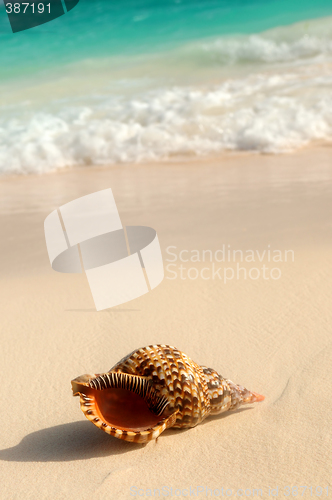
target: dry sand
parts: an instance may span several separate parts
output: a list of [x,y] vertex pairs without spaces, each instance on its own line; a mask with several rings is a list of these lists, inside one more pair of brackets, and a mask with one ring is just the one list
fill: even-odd
[[[230,498],[242,496],[269,498],[269,488],[279,487],[278,496],[283,498],[289,487],[312,487],[312,497],[308,488],[302,498],[316,498],[316,487],[326,488],[331,482],[331,426],[332,362],[331,324],[332,308],[332,152],[328,147],[282,156],[229,155],[217,160],[198,162],[69,170],[54,174],[3,179],[0,183],[1,274],[0,309],[2,339],[1,360],[2,377],[1,392],[2,407],[0,464],[1,482],[0,499],[129,499],[149,496],[149,489],[160,489],[160,498],[163,494],[204,498],[210,494],[205,487]],[[265,402],[210,419],[193,429],[182,431],[167,430],[157,441],[144,446],[120,441],[103,433],[84,418],[77,398],[72,398],[70,380],[83,373],[105,371],[133,349],[153,343],[173,344],[198,362],[214,368],[226,377],[266,396]],[[154,291],[129,303],[96,313],[85,275],[57,274],[50,268],[43,233],[43,220],[53,209],[72,199],[108,187],[112,187],[123,225],[149,225],[157,230],[164,257],[165,279]],[[167,246],[178,255],[181,250],[219,250],[224,246],[229,249],[267,251],[262,260],[243,264],[249,273],[251,268],[278,268],[281,274],[280,279],[243,279],[243,275],[227,281],[212,276],[212,262],[183,262],[185,279],[171,279],[181,262],[169,269]],[[293,250],[286,262],[268,262],[267,249],[280,251]],[[222,277],[225,267],[236,269],[236,262],[217,263]],[[207,279],[189,279],[187,272],[193,278],[204,266]]]

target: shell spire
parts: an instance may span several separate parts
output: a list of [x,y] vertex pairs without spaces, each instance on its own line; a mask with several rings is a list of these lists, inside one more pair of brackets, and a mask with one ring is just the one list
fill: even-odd
[[73,396],[79,395],[81,408],[86,417],[101,429],[115,437],[128,441],[144,443],[156,438],[166,429],[172,427],[177,428],[194,427],[209,416],[236,409],[242,405],[262,401],[265,397],[248,390],[219,375],[215,370],[197,364],[185,354],[172,346],[164,345],[151,345],[134,351],[124,358],[106,373],[100,374],[83,375],[72,380]]
[[211,415],[215,415],[230,410],[234,410],[245,404],[250,404],[262,401],[266,398],[259,394],[253,392],[240,385],[234,383],[230,380],[224,378],[213,369],[202,366],[203,372],[208,384],[209,393],[211,410]]

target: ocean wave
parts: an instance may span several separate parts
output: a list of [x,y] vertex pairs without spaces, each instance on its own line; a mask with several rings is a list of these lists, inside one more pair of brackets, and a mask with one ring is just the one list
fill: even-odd
[[287,63],[296,61],[300,62],[306,59],[332,57],[332,17],[318,20],[306,21],[289,26],[275,28],[259,34],[222,37],[191,43],[184,47],[180,53],[182,57],[191,57],[204,64],[231,65],[245,63]]
[[158,161],[176,157],[200,156],[216,154],[226,150],[246,150],[273,153],[288,152],[317,140],[331,142],[332,138],[332,45],[328,38],[332,25],[331,20],[321,25],[321,38],[301,38],[295,29],[271,30],[268,41],[265,35],[243,37],[241,43],[238,38],[200,43],[200,50],[204,50],[204,44],[221,54],[232,54],[233,59],[269,62],[264,66],[250,66],[249,70],[220,78],[220,83],[166,84],[143,90],[139,87],[123,93],[109,91],[87,96],[82,104],[75,106],[72,99],[59,99],[54,103],[24,112],[22,106],[3,108],[0,121],[0,173],[15,173],[46,172],[66,166]]
[[[231,82],[207,91],[187,88],[175,88],[141,96],[127,102],[114,100],[103,104],[102,117],[100,104],[98,108],[81,108],[63,109],[57,114],[37,113],[25,123],[16,119],[0,125],[0,163],[3,172],[12,173],[44,172],[70,165],[94,165],[161,160],[174,156],[193,155],[202,156],[227,150],[252,150],[275,153],[290,151],[315,139],[332,140],[332,95],[328,92],[302,100],[295,96],[260,95],[259,90],[263,86],[262,82],[252,82],[240,90],[240,82]],[[280,85],[279,77],[270,77],[270,81],[264,79],[264,88],[275,89]]]
[[196,56],[205,61],[209,60],[214,63],[224,64],[247,63],[274,63],[295,61],[322,56],[332,56],[332,40],[319,38],[311,35],[303,35],[300,39],[289,42],[269,39],[255,34],[250,36],[237,39],[222,40],[218,39],[212,42],[201,44],[196,47],[190,49],[195,52]]

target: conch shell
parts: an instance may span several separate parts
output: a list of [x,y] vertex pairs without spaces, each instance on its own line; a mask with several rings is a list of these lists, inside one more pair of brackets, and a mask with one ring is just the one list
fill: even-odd
[[107,373],[80,376],[71,382],[74,396],[79,395],[81,408],[86,418],[108,434],[123,440],[140,443],[144,443],[157,438],[166,428],[185,428],[194,427],[210,415],[214,415],[230,410],[234,410],[243,404],[248,404],[263,400],[264,396],[254,393],[220,376],[215,370],[199,365],[178,349],[167,345],[151,345],[134,351],[119,362]]

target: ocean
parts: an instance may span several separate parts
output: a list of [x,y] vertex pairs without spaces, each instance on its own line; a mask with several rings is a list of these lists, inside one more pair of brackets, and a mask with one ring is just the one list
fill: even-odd
[[81,0],[75,8],[56,20],[32,29],[12,34],[3,3],[0,6],[0,174],[43,173],[70,166],[174,160],[218,155],[224,151],[254,151],[268,153],[286,153],[315,142],[332,143],[332,0],[326,0],[116,0]]

